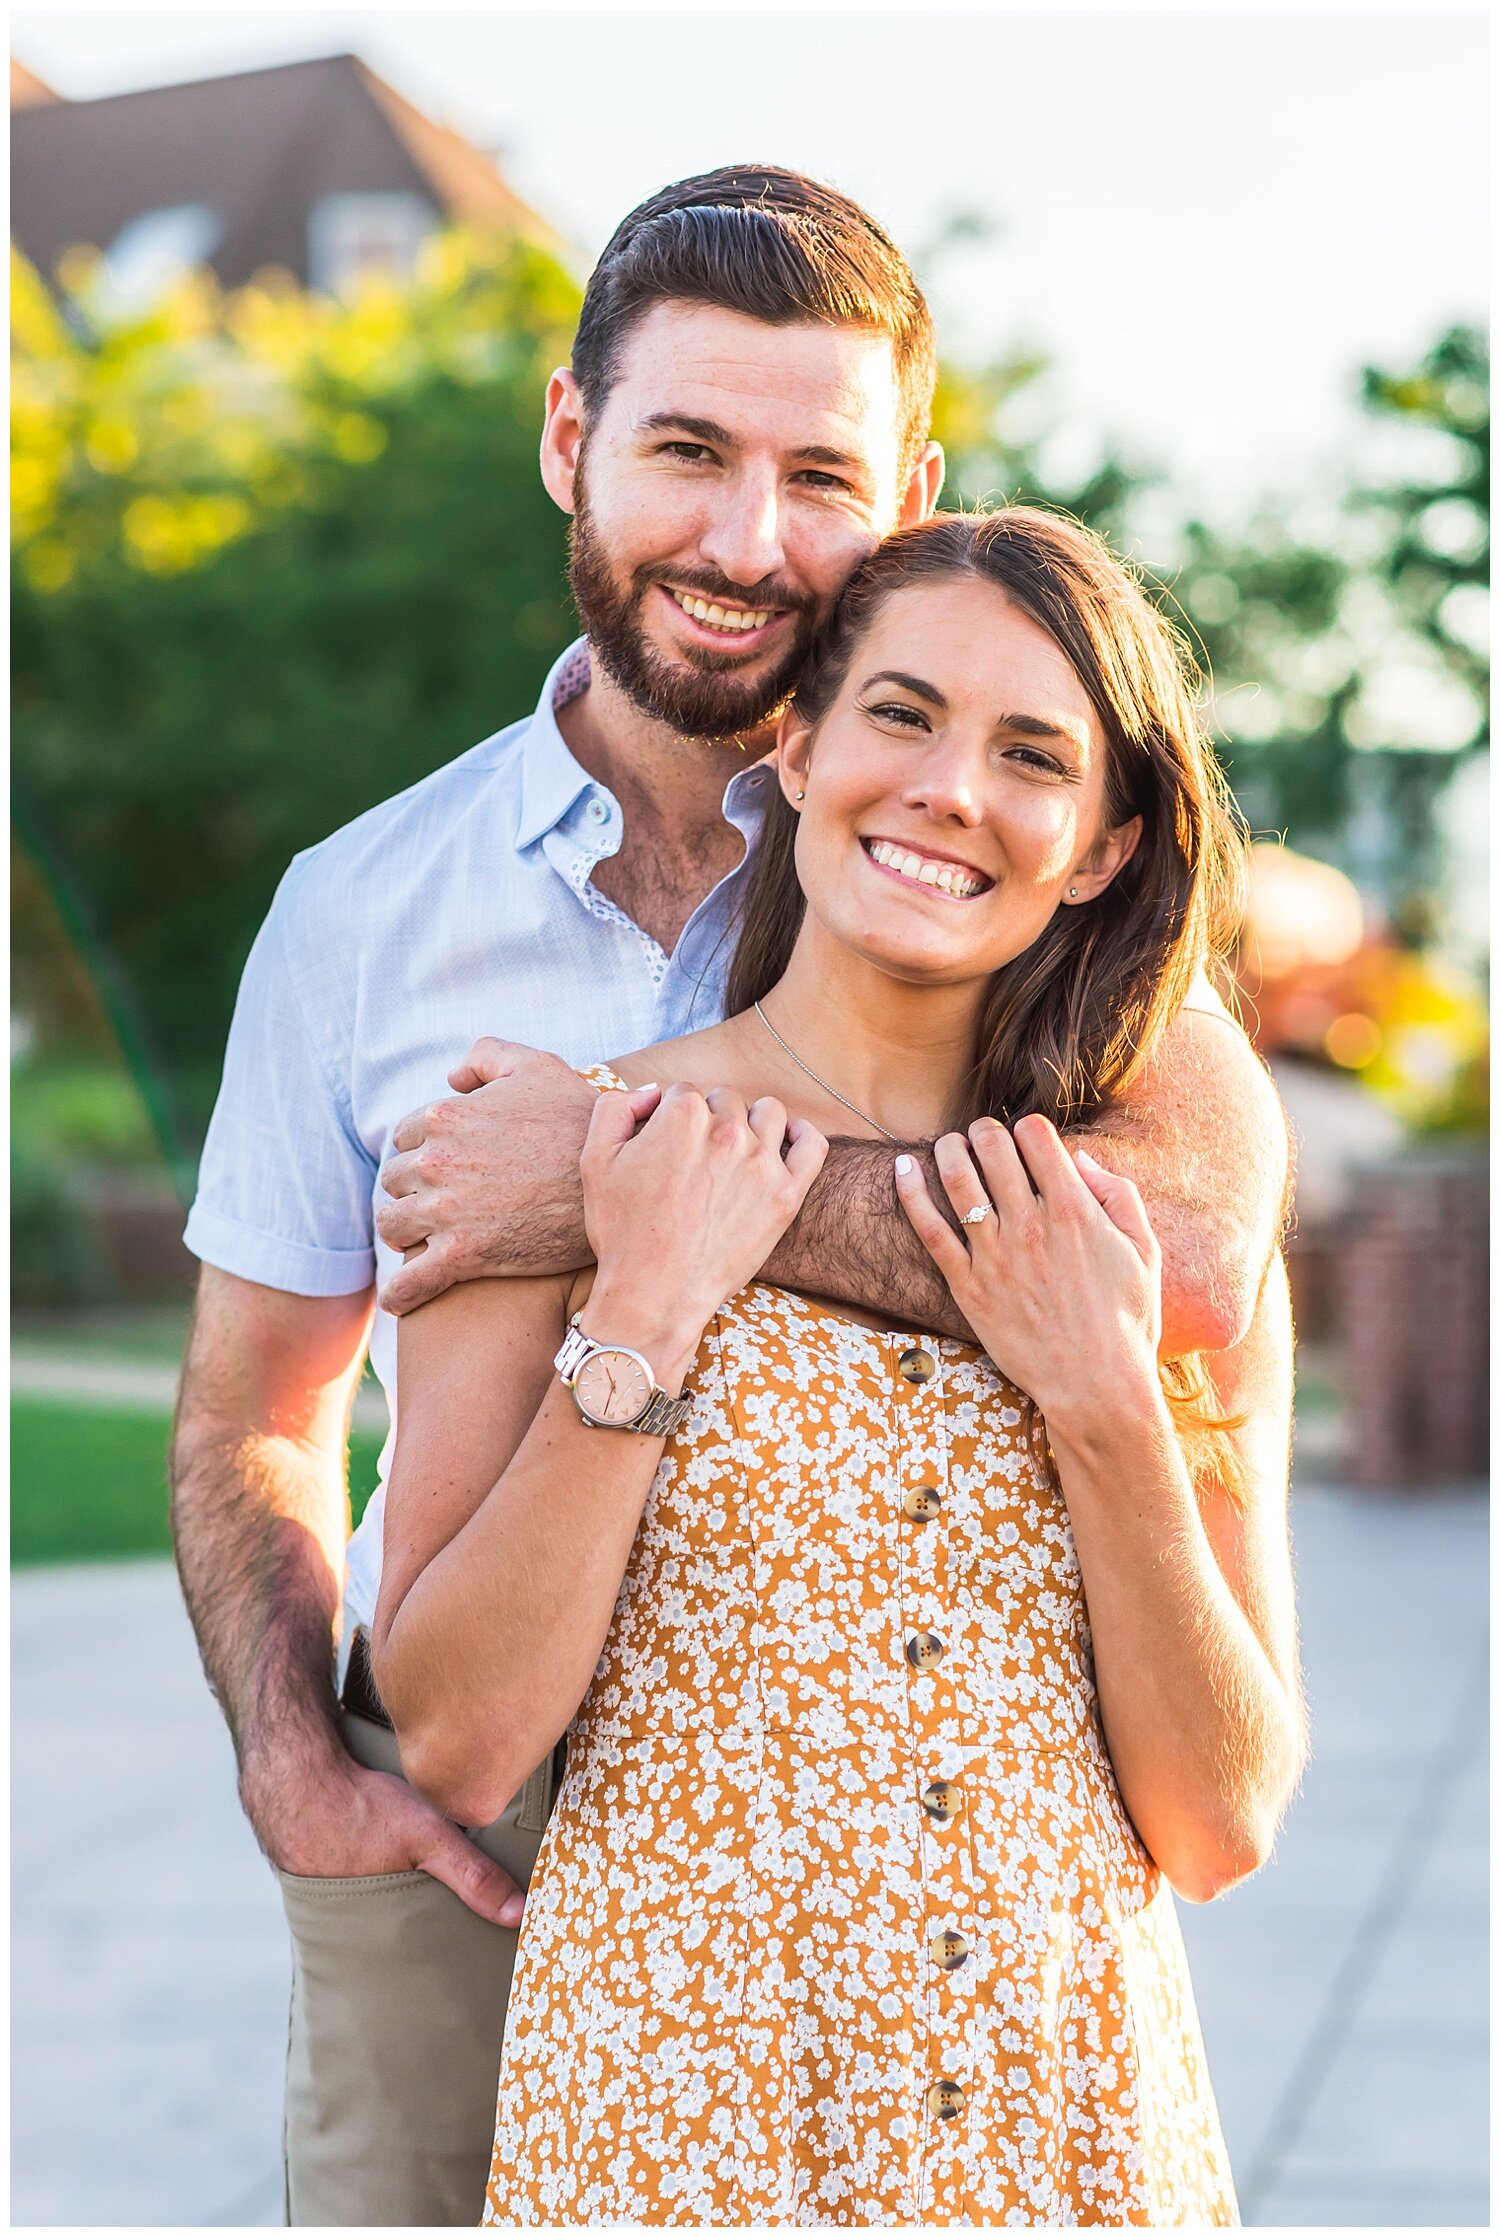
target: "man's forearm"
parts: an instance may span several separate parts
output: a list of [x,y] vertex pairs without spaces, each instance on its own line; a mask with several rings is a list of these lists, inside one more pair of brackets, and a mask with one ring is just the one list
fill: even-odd
[[327,1745],[335,1740],[334,1643],[340,1593],[339,1556],[348,1517],[342,1467],[326,1452],[202,1418],[179,1420],[174,1433],[170,1470],[172,1529],[177,1566],[206,1674],[229,1724],[242,1774],[250,1764]]
[[935,1204],[948,1211],[929,1142],[891,1146],[850,1138],[832,1139],[828,1157],[799,1215],[762,1270],[771,1282],[885,1316],[893,1328],[928,1329],[970,1342],[974,1338],[938,1268],[908,1221],[894,1187],[894,1158],[904,1152],[922,1160]]

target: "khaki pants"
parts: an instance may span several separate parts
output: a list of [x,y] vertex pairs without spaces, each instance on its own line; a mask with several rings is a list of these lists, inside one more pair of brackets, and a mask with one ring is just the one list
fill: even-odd
[[[501,2045],[518,1936],[476,1916],[449,1889],[420,1870],[365,1878],[325,1880],[279,1875],[292,1940],[293,1966],[284,2134],[287,2225],[299,2227],[478,2227],[492,2154]],[[533,1775],[497,1823],[472,1837],[524,1887],[534,1865],[555,1786],[550,1762]],[[343,1731],[351,1753],[369,1768],[400,1773],[395,1737],[382,1727],[346,1712]]]

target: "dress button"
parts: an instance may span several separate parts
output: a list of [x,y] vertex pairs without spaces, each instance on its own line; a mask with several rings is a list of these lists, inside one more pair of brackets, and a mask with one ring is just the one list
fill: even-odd
[[957,1784],[951,1780],[937,1779],[929,1783],[921,1795],[922,1806],[930,1818],[939,1823],[947,1823],[957,1815],[961,1806],[961,1797]]
[[927,2093],[927,2105],[933,2115],[942,2120],[951,2120],[957,2117],[962,2108],[964,2093],[961,2085],[955,2080],[944,2078],[933,2083]]
[[954,1928],[938,1928],[929,1936],[929,1945],[935,1963],[946,1972],[956,1970],[966,1962],[969,1954],[969,1946],[964,1936]]
[[902,1377],[910,1383],[921,1384],[930,1381],[936,1373],[936,1361],[933,1354],[923,1346],[915,1346],[904,1351],[899,1357],[898,1368]]
[[904,1512],[908,1518],[920,1523],[925,1523],[934,1519],[940,1511],[942,1500],[941,1492],[935,1487],[924,1485],[911,1488],[904,1494],[902,1502]]
[[921,1632],[908,1639],[905,1650],[907,1659],[914,1669],[923,1669],[933,1667],[941,1660],[946,1650],[944,1641],[940,1636],[929,1632]]

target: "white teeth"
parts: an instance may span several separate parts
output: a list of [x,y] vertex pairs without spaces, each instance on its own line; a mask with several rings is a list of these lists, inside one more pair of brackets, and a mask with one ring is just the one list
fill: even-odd
[[984,881],[956,866],[927,859],[883,841],[871,843],[868,850],[875,861],[923,885],[934,885],[958,898],[969,898],[983,890]]
[[704,625],[731,633],[744,633],[764,627],[771,617],[770,610],[753,611],[723,607],[717,603],[711,604],[691,594],[673,591],[669,593],[683,610]]

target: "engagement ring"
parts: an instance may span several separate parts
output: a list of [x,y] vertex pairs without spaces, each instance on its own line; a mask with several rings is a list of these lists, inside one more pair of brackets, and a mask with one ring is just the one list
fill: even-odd
[[961,1216],[959,1223],[967,1227],[979,1225],[993,1210],[992,1204],[985,1202],[976,1206]]

